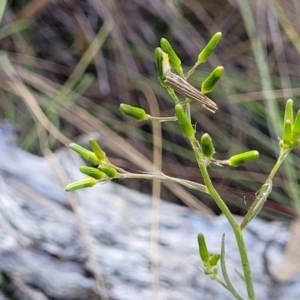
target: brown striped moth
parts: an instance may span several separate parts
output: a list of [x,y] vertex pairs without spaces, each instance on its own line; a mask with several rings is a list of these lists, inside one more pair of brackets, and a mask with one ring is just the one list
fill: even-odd
[[183,78],[173,72],[172,72],[169,60],[168,54],[163,53],[161,58],[162,60],[162,74],[164,82],[170,86],[173,90],[184,96],[190,100],[210,111],[214,113],[218,108],[215,102],[214,102],[190,84]]
[[191,85],[184,79],[178,75],[171,71],[171,69],[167,69],[163,74],[164,82],[166,83],[174,90],[185,97],[213,113],[215,113],[215,112],[218,108],[215,102],[214,102],[209,98],[203,94],[201,92]]

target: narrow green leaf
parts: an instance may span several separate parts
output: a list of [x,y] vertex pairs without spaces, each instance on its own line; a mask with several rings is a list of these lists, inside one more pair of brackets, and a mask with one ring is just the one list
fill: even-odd
[[225,234],[223,234],[221,248],[221,259],[220,257],[221,264],[221,268],[223,276],[227,286],[226,286],[227,288],[237,300],[244,300],[244,299],[236,290],[230,280],[229,276],[227,272],[225,260]]

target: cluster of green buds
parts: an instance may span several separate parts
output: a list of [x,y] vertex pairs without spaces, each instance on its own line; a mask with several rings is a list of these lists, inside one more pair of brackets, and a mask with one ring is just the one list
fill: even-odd
[[[161,47],[157,47],[155,50],[155,60],[158,73],[158,77],[160,82],[163,87],[170,88],[189,99],[194,101],[193,97],[193,93],[187,93],[186,90],[192,89],[185,80],[190,76],[199,65],[207,60],[219,42],[221,38],[222,34],[218,31],[211,39],[204,49],[200,53],[197,61],[193,68],[184,76],[183,70],[181,65],[181,61],[169,42],[164,38],[161,39],[160,44]],[[217,82],[221,77],[223,75],[224,69],[223,67],[218,67],[211,72],[211,73],[204,81],[201,86],[201,91],[202,95],[203,95],[211,91]],[[174,99],[176,104],[178,99]],[[182,79],[177,78],[176,75]]]
[[80,172],[90,177],[88,177],[72,183],[68,184],[65,189],[68,192],[73,191],[84,188],[91,187],[100,182],[107,181],[111,179],[116,178],[118,174],[115,168],[111,167],[109,162],[104,151],[100,147],[98,143],[93,139],[88,140],[92,150],[91,151],[77,144],[73,143],[69,145],[71,149],[81,156],[83,158],[91,163],[92,163],[93,167],[85,166],[80,167]]
[[206,244],[205,238],[203,234],[198,234],[198,244],[199,254],[204,266],[204,273],[209,276],[214,281],[217,277],[218,270],[217,265],[221,256],[217,253],[210,255]]
[[296,147],[299,143],[300,133],[300,110],[298,110],[296,117],[294,122],[293,109],[293,101],[294,100],[290,99],[286,102],[284,118],[283,131],[282,139],[280,142],[280,146],[283,151],[287,150],[291,150]]
[[[160,47],[155,48],[155,61],[158,73],[158,78],[162,86],[165,87],[175,102],[175,104],[180,103],[175,93],[176,92],[185,97],[185,100],[182,105],[190,102],[190,100],[214,113],[217,109],[217,105],[204,94],[211,92],[216,84],[223,74],[224,68],[220,66],[214,69],[204,81],[201,86],[201,92],[189,84],[186,80],[199,65],[207,60],[214,50],[222,37],[222,33],[218,32],[211,39],[205,47],[200,53],[197,61],[193,68],[186,74],[184,75],[180,59],[167,39],[163,38],[160,41]],[[161,119],[148,115],[143,109],[125,104],[120,104],[120,111],[124,114],[133,118],[137,121],[156,120],[163,121],[174,120],[172,117]],[[183,130],[185,136],[191,136],[194,131],[190,125],[187,130]],[[178,105],[175,109],[176,117],[179,113],[182,117],[181,109]]]

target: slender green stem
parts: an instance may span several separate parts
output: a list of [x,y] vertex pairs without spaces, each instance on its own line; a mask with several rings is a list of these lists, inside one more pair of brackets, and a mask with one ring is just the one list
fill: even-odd
[[120,168],[116,167],[115,168],[115,169],[122,172],[123,173],[118,173],[118,177],[124,179],[131,178],[131,179],[135,178],[140,179],[148,179],[152,180],[156,179],[164,181],[169,181],[174,182],[187,187],[188,188],[197,190],[208,194],[209,192],[206,186],[195,182],[183,179],[171,177],[166,175],[162,173],[156,174],[149,174],[131,173],[127,172]]
[[227,271],[225,260],[225,235],[224,233],[222,238],[221,255],[221,266],[222,272],[226,285],[227,288],[237,300],[243,300],[243,299],[235,289],[229,278]]
[[148,119],[146,120],[149,120],[161,122],[177,121],[177,117],[176,116],[170,117],[158,117],[148,116]]
[[191,137],[190,141],[195,154],[196,159],[205,184],[211,196],[227,219],[231,226],[233,230],[237,243],[240,254],[247,290],[248,298],[254,300],[255,298],[255,294],[253,286],[253,282],[251,272],[246,246],[244,241],[243,234],[241,229],[234,219],[233,216],[227,206],[218,193],[215,189],[211,181],[209,174],[207,170],[206,162],[201,152],[201,148],[198,142],[195,137]]
[[194,66],[184,75],[184,78],[187,79],[191,76],[199,65],[199,64],[197,61]]
[[178,98],[173,89],[168,86],[166,88],[170,96],[171,96],[175,103],[176,104],[180,103],[180,102]]

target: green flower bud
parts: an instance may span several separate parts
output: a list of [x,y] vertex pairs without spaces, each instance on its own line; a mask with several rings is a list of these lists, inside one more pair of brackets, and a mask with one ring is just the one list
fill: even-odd
[[209,263],[211,267],[216,266],[221,256],[219,255],[221,254],[213,254],[209,259]]
[[98,169],[93,167],[83,166],[81,166],[80,169],[80,171],[84,174],[89,176],[98,180],[100,180],[104,178],[107,178],[106,174],[105,174]]
[[69,192],[84,188],[89,187],[90,187],[94,186],[97,182],[97,180],[93,178],[86,178],[69,184],[65,187],[65,191]]
[[72,142],[69,146],[71,149],[77,153],[82,157],[93,164],[93,165],[97,165],[101,162],[100,161],[96,156],[95,153],[80,146],[80,145],[73,143]]
[[158,73],[158,78],[162,86],[164,87],[168,86],[164,83],[163,74],[163,55],[165,54],[160,47],[157,47],[155,50],[155,61]]
[[295,120],[293,128],[293,141],[295,142],[299,139],[300,135],[300,110],[298,110]]
[[293,101],[292,99],[288,99],[286,103],[284,117],[283,131],[282,140],[279,145],[283,148],[289,148],[292,146],[293,142]]
[[98,166],[98,168],[101,172],[105,173],[108,177],[112,178],[116,178],[118,174],[116,170],[114,168],[110,167],[109,166],[105,164],[102,164]]
[[184,110],[181,104],[176,104],[175,109],[176,117],[177,115],[178,122],[182,131],[183,135],[187,137],[188,138],[190,138],[195,135],[194,134],[195,132],[193,127]]
[[201,143],[202,152],[205,157],[210,158],[214,155],[215,151],[212,141],[212,140],[209,134],[206,133],[202,135],[200,145]]
[[203,234],[198,234],[198,238],[197,236],[198,241],[198,245],[200,257],[203,263],[207,264],[209,260],[210,256],[206,245],[205,239]]
[[205,47],[198,56],[198,64],[200,64],[206,61],[214,50],[219,42],[222,36],[222,34],[220,31],[213,36]]
[[180,75],[183,75],[183,71],[181,65],[181,61],[173,49],[171,45],[168,41],[167,39],[163,38],[160,40],[160,44],[163,51],[167,54],[168,54],[169,60],[169,62],[172,68],[176,70]]
[[236,167],[244,163],[252,161],[258,158],[259,156],[259,152],[255,150],[251,150],[253,151],[250,151],[238,154],[233,156],[227,161],[230,166],[235,167]]
[[144,121],[148,119],[148,116],[144,110],[138,107],[131,106],[126,104],[121,104],[120,107],[120,111],[124,114],[133,118],[137,121]]
[[291,142],[292,142],[292,135],[293,137],[292,130],[292,124],[290,120],[285,120],[284,125],[283,136],[282,141],[283,139],[283,144],[287,146],[288,147],[289,147]]
[[106,155],[105,153],[100,147],[96,140],[95,140],[91,138],[90,140],[89,138],[89,143],[91,147],[97,158],[101,161],[106,159]]
[[292,125],[293,123],[293,101],[294,100],[290,99],[288,100],[287,100],[285,108],[284,120],[284,124],[288,119]]
[[214,87],[217,82],[222,76],[224,72],[224,68],[220,66],[216,68],[215,68],[210,74],[203,82],[201,88],[202,95],[208,93],[212,91]]

